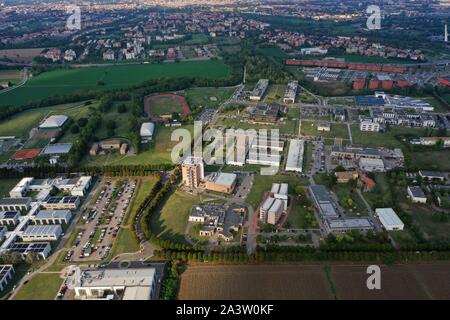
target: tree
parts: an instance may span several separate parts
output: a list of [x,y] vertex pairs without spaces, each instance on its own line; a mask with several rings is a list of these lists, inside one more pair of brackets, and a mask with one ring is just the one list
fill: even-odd
[[85,127],[88,122],[88,119],[86,118],[80,118],[79,120],[78,118],[77,125],[80,127]]
[[121,103],[118,107],[118,112],[121,113],[126,113],[128,109],[127,109],[126,105],[122,103],[122,105]]
[[78,134],[80,131],[80,127],[79,129],[78,125],[73,125],[70,130],[71,133],[74,134]]

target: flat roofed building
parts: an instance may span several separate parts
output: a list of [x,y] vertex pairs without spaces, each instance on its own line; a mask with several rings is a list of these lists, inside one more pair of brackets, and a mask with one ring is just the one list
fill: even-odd
[[80,197],[72,196],[68,196],[66,197],[50,197],[45,200],[40,204],[47,210],[74,210],[78,209],[79,206],[81,202]]
[[285,166],[286,171],[290,171],[301,172],[303,171],[304,151],[304,140],[295,139],[291,139],[286,164],[286,168]]
[[120,149],[122,143],[121,142],[119,139],[113,139],[109,140],[106,140],[99,143],[99,147],[104,150],[119,149]]
[[271,193],[273,197],[277,199],[288,200],[288,184],[286,183],[273,183],[271,189]]
[[101,298],[108,294],[113,294],[117,297],[121,297],[125,300],[150,300],[154,298],[156,286],[156,272],[155,268],[131,268],[127,269],[111,269],[89,270],[81,272],[74,289],[76,297],[87,298]]
[[367,172],[383,172],[385,171],[385,167],[384,163],[382,159],[381,159],[361,158],[359,160],[359,167],[362,171]]
[[428,171],[422,170],[420,171],[419,172],[419,176],[420,176],[425,179],[432,180],[434,180],[445,181],[446,179],[445,175],[443,173],[434,171]]
[[309,187],[309,192],[313,200],[314,204],[320,215],[324,218],[326,217],[337,218],[339,217],[339,215],[335,208],[334,203],[329,191],[322,185],[314,185]]
[[223,173],[213,173],[206,177],[206,181],[205,186],[206,189],[212,191],[224,193],[232,193],[236,185],[237,181],[237,175],[230,173]]
[[413,203],[421,203],[425,204],[427,202],[427,198],[425,194],[422,189],[418,186],[408,186],[407,189],[408,196],[409,196]]
[[7,226],[13,226],[19,223],[20,212],[18,211],[0,211],[0,225]]
[[7,251],[12,252],[19,253],[24,258],[30,253],[32,253],[38,255],[39,257],[43,259],[47,259],[50,254],[51,250],[51,246],[49,242],[15,242],[8,247]]
[[278,119],[280,115],[280,112],[281,108],[279,105],[275,104],[271,104],[261,103],[256,106],[251,108],[249,114],[250,112],[250,119],[256,122],[271,123],[275,123]]
[[387,231],[399,231],[404,229],[404,224],[392,208],[377,208],[375,211],[376,215],[379,219],[381,223]]
[[35,179],[31,177],[24,177],[26,178],[22,178],[13,188],[9,193],[10,197],[13,198],[21,198],[23,197],[27,194],[30,183]]
[[272,205],[267,212],[267,219],[266,223],[274,225],[277,224],[284,210],[284,203],[285,202],[280,199],[275,199],[275,200]]
[[359,175],[360,174],[356,171],[346,171],[342,172],[335,172],[335,175],[337,179],[337,183],[347,183],[351,181],[352,180],[358,179]]
[[152,140],[154,132],[155,125],[151,122],[147,122],[142,124],[140,130],[141,142],[143,143],[147,143]]
[[70,143],[56,143],[58,144],[53,144],[47,145],[43,151],[43,154],[46,155],[55,155],[68,154],[70,151],[72,147],[72,144]]
[[13,265],[0,265],[0,292],[2,292],[7,286],[13,278],[15,271]]
[[199,157],[189,156],[183,161],[182,166],[182,177],[183,185],[191,189],[196,189],[204,179],[204,168],[203,159]]
[[333,234],[341,233],[345,233],[349,231],[356,230],[366,232],[374,229],[368,218],[342,218],[340,219],[325,219],[325,226],[328,233],[335,233]]
[[30,207],[32,198],[27,197],[25,198],[6,198],[0,199],[0,211],[28,211]]
[[368,121],[361,121],[360,124],[360,131],[373,132],[379,132],[380,130],[380,124],[376,122]]
[[317,130],[319,131],[326,132],[330,132],[331,130],[331,124],[328,122],[319,122],[317,125]]
[[23,241],[54,241],[58,240],[62,233],[62,229],[60,225],[29,225],[25,230],[20,236]]
[[269,80],[267,79],[260,79],[256,85],[254,89],[251,93],[249,97],[250,100],[253,101],[261,101],[267,89],[269,84]]
[[64,115],[53,115],[45,119],[45,121],[38,127],[41,129],[52,129],[61,128],[68,119],[68,117]]
[[36,224],[44,225],[51,224],[68,224],[72,216],[72,214],[70,210],[40,210],[37,214],[32,217],[32,221]]
[[296,98],[297,94],[298,86],[298,81],[296,80],[292,80],[288,82],[287,87],[283,100],[284,103],[295,103]]

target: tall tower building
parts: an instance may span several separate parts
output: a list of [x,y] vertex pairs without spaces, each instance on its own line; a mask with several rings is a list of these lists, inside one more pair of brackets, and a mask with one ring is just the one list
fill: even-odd
[[184,186],[191,188],[189,189],[194,189],[198,187],[201,181],[204,180],[204,167],[202,158],[198,157],[188,156],[182,164],[182,179]]

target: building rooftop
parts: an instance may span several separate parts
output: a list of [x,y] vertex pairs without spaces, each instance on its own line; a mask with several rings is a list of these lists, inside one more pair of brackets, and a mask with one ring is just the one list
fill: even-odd
[[425,194],[422,189],[418,186],[408,186],[409,189],[413,196],[413,197],[420,198],[424,198],[425,196]]
[[332,229],[351,229],[356,228],[354,229],[363,228],[371,228],[372,226],[368,218],[342,218],[340,219],[327,219],[327,222],[331,230]]
[[221,173],[214,173],[208,176],[207,179],[214,183],[228,187],[232,187],[235,182],[237,178],[236,174],[229,173],[225,173],[219,172]]
[[[93,270],[89,270],[82,272],[80,280],[82,287],[139,287],[151,287],[153,283],[155,272],[155,268],[143,268],[133,269],[111,269]],[[131,291],[128,295],[132,295]]]
[[34,217],[37,219],[49,219],[56,218],[61,219],[61,218],[65,219],[69,219],[70,218],[72,214],[70,210],[40,210]]
[[51,144],[46,147],[43,151],[43,154],[47,155],[54,154],[65,154],[69,153],[72,147],[72,143],[58,143],[56,144]]
[[392,208],[378,208],[375,210],[377,215],[388,225],[390,226],[403,225],[403,223]]
[[0,199],[0,205],[26,205],[30,203],[31,203],[31,198],[27,197],[25,198],[6,198]]
[[51,235],[61,233],[62,229],[60,225],[31,225],[27,227],[23,233],[23,235]]
[[140,135],[144,137],[153,136],[155,126],[154,123],[150,122],[146,122],[141,125],[140,134]]
[[67,121],[68,117],[64,115],[54,115],[49,117],[38,127],[42,129],[49,128],[57,128],[62,127],[65,122]]

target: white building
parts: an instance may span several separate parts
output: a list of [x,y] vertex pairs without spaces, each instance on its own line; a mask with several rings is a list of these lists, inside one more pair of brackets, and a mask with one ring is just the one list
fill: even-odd
[[283,100],[284,103],[295,103],[296,98],[297,94],[298,86],[298,81],[294,80],[288,82],[287,87]]
[[0,292],[2,292],[6,287],[11,280],[12,280],[15,273],[15,271],[13,265],[0,265]]
[[380,130],[380,124],[376,122],[368,121],[361,121],[360,124],[360,131],[377,132],[381,131]]
[[392,208],[377,208],[375,211],[376,215],[379,219],[382,224],[387,231],[400,231],[404,229],[404,224],[400,219]]
[[70,210],[41,210],[35,215],[30,219],[36,224],[39,225],[62,224],[68,224],[72,216],[72,214]]
[[304,140],[295,139],[291,139],[290,142],[289,150],[285,170],[288,171],[292,171],[301,172],[303,171],[304,145]]
[[29,225],[25,230],[20,236],[23,241],[54,241],[58,240],[62,233],[62,229],[60,225]]
[[0,211],[0,225],[5,226],[13,226],[19,223],[20,212],[18,211]]
[[418,186],[408,186],[407,188],[407,192],[410,199],[415,203],[421,203],[425,204],[427,202],[427,198],[425,194],[422,189]]
[[53,115],[44,120],[46,121],[44,121],[39,127],[41,129],[52,129],[61,128],[68,119],[68,117],[64,115]]
[[153,138],[154,131],[155,127],[154,123],[150,122],[146,122],[141,125],[140,134],[142,143],[146,143],[150,142]]
[[269,85],[269,80],[267,79],[260,79],[256,85],[254,89],[251,93],[249,97],[250,100],[253,101],[261,101]]
[[154,268],[145,268],[133,269],[110,269],[88,270],[80,272],[79,279],[75,279],[76,283],[74,287],[76,297],[88,299],[100,299],[112,293],[115,297],[125,300],[150,300],[154,298],[156,286],[156,272]]
[[362,171],[367,172],[384,172],[385,168],[384,163],[382,159],[363,158],[359,158],[359,167]]
[[314,47],[310,48],[302,48],[301,50],[301,54],[304,55],[323,55],[328,53],[328,50],[323,48],[317,47]]

